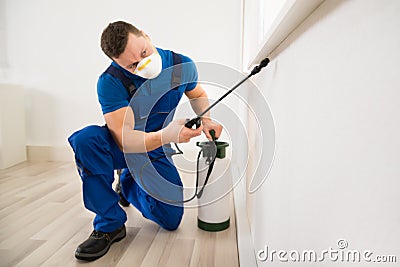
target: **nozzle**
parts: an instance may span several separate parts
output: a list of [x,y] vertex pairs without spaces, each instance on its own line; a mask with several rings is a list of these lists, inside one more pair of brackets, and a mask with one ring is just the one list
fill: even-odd
[[266,58],[260,62],[259,67],[262,68],[266,66],[267,66],[270,61],[269,58]]
[[270,62],[269,58],[264,58],[266,59],[262,60],[258,66],[254,67],[252,71],[251,72],[250,76],[254,75],[260,72],[262,68],[263,68],[268,65],[269,61]]

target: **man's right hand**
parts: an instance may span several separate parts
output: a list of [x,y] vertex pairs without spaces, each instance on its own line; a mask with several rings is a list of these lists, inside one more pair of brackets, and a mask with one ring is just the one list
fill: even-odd
[[166,127],[161,130],[161,133],[162,143],[165,144],[173,142],[176,143],[184,143],[189,142],[191,138],[198,136],[202,133],[203,126],[201,125],[199,128],[195,129],[191,129],[184,126],[185,122],[186,124],[186,119],[177,119],[169,123]]

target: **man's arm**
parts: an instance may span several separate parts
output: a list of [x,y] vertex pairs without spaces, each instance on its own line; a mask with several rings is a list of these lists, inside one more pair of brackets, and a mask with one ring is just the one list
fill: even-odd
[[[209,103],[207,94],[200,84],[198,83],[195,88],[189,91],[185,92],[186,96],[190,99],[190,101],[192,108],[197,115],[201,114],[205,110],[209,107]],[[209,140],[213,140],[210,134],[210,130],[214,130],[217,138],[219,137],[222,131],[222,126],[212,121],[210,117],[210,111],[208,111],[201,119],[203,126],[203,131]]]
[[189,129],[184,126],[185,121],[184,119],[172,121],[168,126],[156,132],[151,132],[147,133],[142,131],[134,130],[134,113],[130,107],[125,107],[105,114],[104,117],[108,127],[114,139],[121,151],[128,153],[139,153],[153,150],[165,144],[173,142],[180,143],[189,141],[192,137],[200,135],[202,130],[202,127],[198,129]]

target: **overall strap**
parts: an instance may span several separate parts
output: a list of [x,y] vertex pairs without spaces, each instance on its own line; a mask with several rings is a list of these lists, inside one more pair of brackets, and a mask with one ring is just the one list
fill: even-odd
[[171,51],[172,52],[173,60],[173,65],[174,65],[172,73],[171,86],[172,89],[176,89],[181,85],[182,67],[181,62],[182,64],[182,60],[181,56]]
[[122,82],[128,93],[131,97],[134,95],[137,89],[132,80],[125,75],[122,71],[116,67],[112,65],[110,65],[105,72],[120,80]]

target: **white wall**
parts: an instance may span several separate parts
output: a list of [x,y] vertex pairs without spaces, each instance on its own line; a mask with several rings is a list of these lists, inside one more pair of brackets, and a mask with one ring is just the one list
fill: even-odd
[[109,59],[102,54],[100,47],[100,34],[110,21],[127,20],[147,32],[157,46],[186,54],[196,61],[208,61],[217,62],[238,69],[240,65],[241,37],[241,1],[222,0],[186,1],[182,0],[162,1],[135,1],[129,0],[108,1],[90,0],[80,1],[76,0],[64,1],[40,0],[2,0],[0,4],[1,20],[0,37],[6,36],[0,42],[0,80],[20,84],[26,89],[27,146],[51,146],[60,147],[67,146],[67,137],[74,131],[88,124],[104,124],[96,93],[97,76],[109,65]]
[[[262,89],[268,100],[274,115],[276,130],[276,157],[270,175],[259,191],[249,197],[249,212],[255,251],[268,247],[277,250],[312,250],[321,251],[330,247],[337,249],[336,241],[344,237],[349,243],[349,249],[360,250],[370,249],[375,254],[396,255],[399,262],[400,216],[399,208],[400,166],[399,161],[400,137],[400,52],[400,2],[396,0],[378,1],[374,0],[333,1],[327,0],[280,46],[273,61],[254,81]],[[305,263],[281,263],[274,261],[259,262],[259,266],[309,266]],[[322,266],[339,264],[327,261]]]

